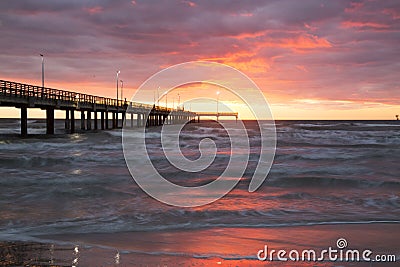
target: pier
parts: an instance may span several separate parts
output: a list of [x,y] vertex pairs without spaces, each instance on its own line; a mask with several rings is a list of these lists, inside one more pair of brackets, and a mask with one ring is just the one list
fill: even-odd
[[237,123],[238,117],[238,113],[236,112],[201,112],[197,112],[196,115],[198,122],[200,122],[200,117],[216,117],[218,122],[219,118],[220,117],[235,117]]
[[[124,126],[129,127],[143,127],[160,126],[164,124],[172,124],[185,121],[192,122],[196,120],[197,113],[183,110],[184,109],[172,109],[164,107],[109,98],[62,90],[32,85],[9,81],[0,80],[0,106],[20,108],[21,128],[21,136],[28,136],[28,117],[27,112],[28,108],[39,108],[46,111],[46,133],[50,135],[54,134],[55,117],[54,114],[55,110],[61,110],[65,111],[65,129],[70,133],[75,133],[75,112],[80,112],[80,126],[81,130],[101,130],[121,128]],[[124,125],[119,125],[119,118],[121,117]],[[136,125],[133,123],[136,119]]]

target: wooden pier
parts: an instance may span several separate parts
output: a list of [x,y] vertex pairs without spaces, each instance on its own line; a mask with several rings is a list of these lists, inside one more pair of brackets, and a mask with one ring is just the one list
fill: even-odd
[[238,113],[236,112],[201,112],[197,112],[196,115],[198,122],[200,122],[200,117],[216,117],[218,122],[219,118],[220,117],[235,117],[237,122],[238,118]]
[[[192,122],[196,120],[197,113],[183,110],[132,102],[62,90],[14,82],[10,81],[0,80],[0,106],[5,106],[19,108],[21,115],[21,135],[25,137],[28,133],[28,119],[27,112],[28,108],[39,108],[46,111],[46,133],[50,135],[54,134],[55,118],[54,114],[55,110],[61,110],[65,111],[65,128],[70,133],[75,133],[75,111],[80,112],[81,130],[104,130],[109,129],[122,128],[123,125],[119,125],[119,119],[122,115],[122,122],[128,127],[159,126],[165,124],[171,124],[186,121]],[[136,125],[134,125],[134,119],[136,119]],[[130,118],[126,116],[130,114]]]

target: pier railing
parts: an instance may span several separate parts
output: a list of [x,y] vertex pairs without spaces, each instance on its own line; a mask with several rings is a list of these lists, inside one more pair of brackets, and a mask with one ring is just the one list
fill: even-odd
[[111,106],[118,107],[122,109],[128,107],[146,109],[151,109],[155,108],[161,111],[171,111],[171,109],[164,107],[156,106],[142,103],[130,102],[126,101],[80,93],[63,90],[44,87],[32,85],[9,81],[4,80],[0,80],[0,93],[3,97],[16,98],[32,98],[46,100],[58,100],[62,101],[79,103],[84,104],[93,104]]

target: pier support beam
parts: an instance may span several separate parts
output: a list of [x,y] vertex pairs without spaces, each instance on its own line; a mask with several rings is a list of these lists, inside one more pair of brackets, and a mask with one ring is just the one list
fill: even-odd
[[91,111],[87,111],[87,122],[86,120],[87,124],[86,122],[87,126],[87,130],[91,130]]
[[65,128],[66,130],[70,129],[70,115],[69,117],[70,111],[67,109],[65,112]]
[[115,129],[116,127],[116,113],[114,112],[112,112],[112,129]]
[[105,120],[104,113],[102,110],[101,114],[101,118],[100,122],[101,126],[101,130],[104,130],[105,128]]
[[98,115],[96,110],[94,113],[94,129],[97,130],[98,128]]
[[85,115],[84,111],[81,111],[81,130],[85,130]]
[[21,136],[23,137],[27,136],[28,133],[27,128],[27,107],[21,107]]
[[54,108],[52,107],[50,107],[46,109],[46,134],[51,135],[55,134],[54,133]]
[[107,111],[105,114],[106,117],[105,122],[106,129],[109,129],[109,114]]
[[140,127],[141,125],[141,115],[139,112],[137,115],[137,127]]
[[70,133],[73,134],[75,133],[75,111],[73,110],[71,110],[71,114],[70,125]]

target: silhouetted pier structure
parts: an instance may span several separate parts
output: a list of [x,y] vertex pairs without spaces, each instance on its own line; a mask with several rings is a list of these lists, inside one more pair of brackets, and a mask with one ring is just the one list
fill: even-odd
[[[21,112],[21,135],[25,137],[28,133],[28,117],[27,112],[28,108],[39,108],[46,111],[46,133],[50,135],[54,134],[55,124],[55,118],[54,114],[55,110],[61,110],[65,111],[65,128],[71,133],[75,133],[75,111],[81,112],[81,130],[113,129],[122,127],[119,123],[119,118],[121,113],[123,123],[127,126],[134,127],[134,119],[136,119],[136,126],[141,127],[159,126],[166,123],[171,124],[184,121],[194,122],[197,113],[183,110],[132,102],[68,91],[14,82],[10,81],[0,80],[0,106],[5,106],[19,108]],[[130,125],[128,125],[128,119],[125,115],[130,115]],[[100,121],[97,114],[100,113]]]
[[200,121],[200,117],[216,117],[218,122],[219,118],[220,117],[235,117],[237,122],[238,118],[238,113],[236,112],[196,112],[196,116],[199,123]]

